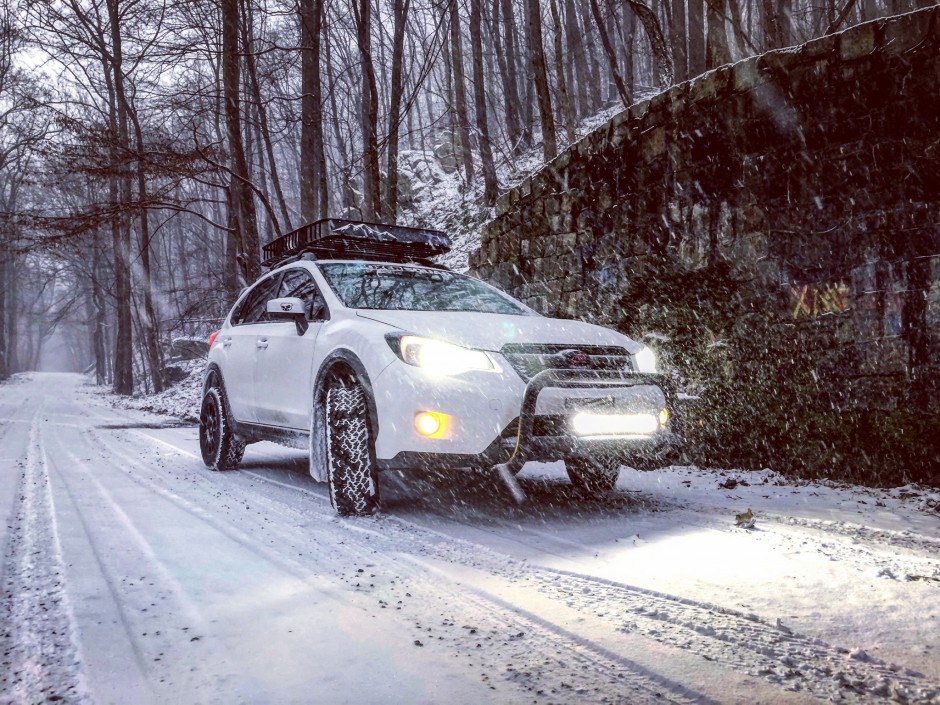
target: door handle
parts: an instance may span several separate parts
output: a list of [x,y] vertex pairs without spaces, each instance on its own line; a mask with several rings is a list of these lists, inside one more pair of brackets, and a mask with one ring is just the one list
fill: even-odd
[[223,347],[227,348],[231,346],[232,342],[232,337],[228,337],[223,340]]
[[260,339],[256,341],[256,347],[259,349],[266,349],[268,346],[268,340],[266,339]]

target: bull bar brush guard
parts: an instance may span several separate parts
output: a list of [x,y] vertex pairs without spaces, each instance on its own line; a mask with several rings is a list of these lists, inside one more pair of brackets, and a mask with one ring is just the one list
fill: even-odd
[[661,390],[666,400],[666,406],[672,414],[676,408],[677,401],[675,390],[662,375],[643,373],[629,373],[618,371],[577,370],[548,369],[538,373],[527,384],[518,421],[515,446],[509,460],[498,464],[494,468],[516,501],[521,504],[526,498],[515,476],[529,460],[534,459],[536,408],[539,395],[545,388],[566,389],[594,389],[607,388],[611,389],[650,385]]

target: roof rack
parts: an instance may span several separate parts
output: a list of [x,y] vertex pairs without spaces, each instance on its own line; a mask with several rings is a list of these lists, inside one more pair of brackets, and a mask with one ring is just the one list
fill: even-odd
[[264,259],[262,263],[265,267],[271,268],[308,253],[320,259],[380,259],[393,261],[422,262],[432,257],[446,253],[452,248],[450,238],[442,231],[387,224],[371,223],[333,218],[326,218],[302,226],[263,246]]

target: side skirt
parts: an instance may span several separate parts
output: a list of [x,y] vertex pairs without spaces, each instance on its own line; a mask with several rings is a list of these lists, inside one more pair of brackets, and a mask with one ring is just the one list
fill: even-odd
[[294,429],[242,422],[238,422],[235,430],[248,444],[263,441],[269,441],[295,448],[304,449],[308,447],[309,432],[305,429]]

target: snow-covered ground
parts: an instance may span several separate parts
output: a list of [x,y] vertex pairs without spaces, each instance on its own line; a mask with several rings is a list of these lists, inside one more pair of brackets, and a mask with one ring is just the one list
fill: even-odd
[[[194,425],[132,409],[115,409],[79,376],[36,374],[0,385],[0,545],[5,546],[0,609],[0,703],[703,703],[940,703],[940,517],[937,492],[915,487],[884,491],[848,486],[789,483],[770,471],[717,473],[682,467],[647,473],[624,469],[616,493],[596,499],[572,491],[560,464],[528,466],[519,478],[529,500],[518,507],[491,476],[453,473],[434,478],[382,476],[383,513],[366,519],[337,519],[324,487],[308,477],[305,453],[266,444],[251,446],[239,471],[212,474],[200,461]],[[736,515],[753,511],[753,528],[736,526]]]

